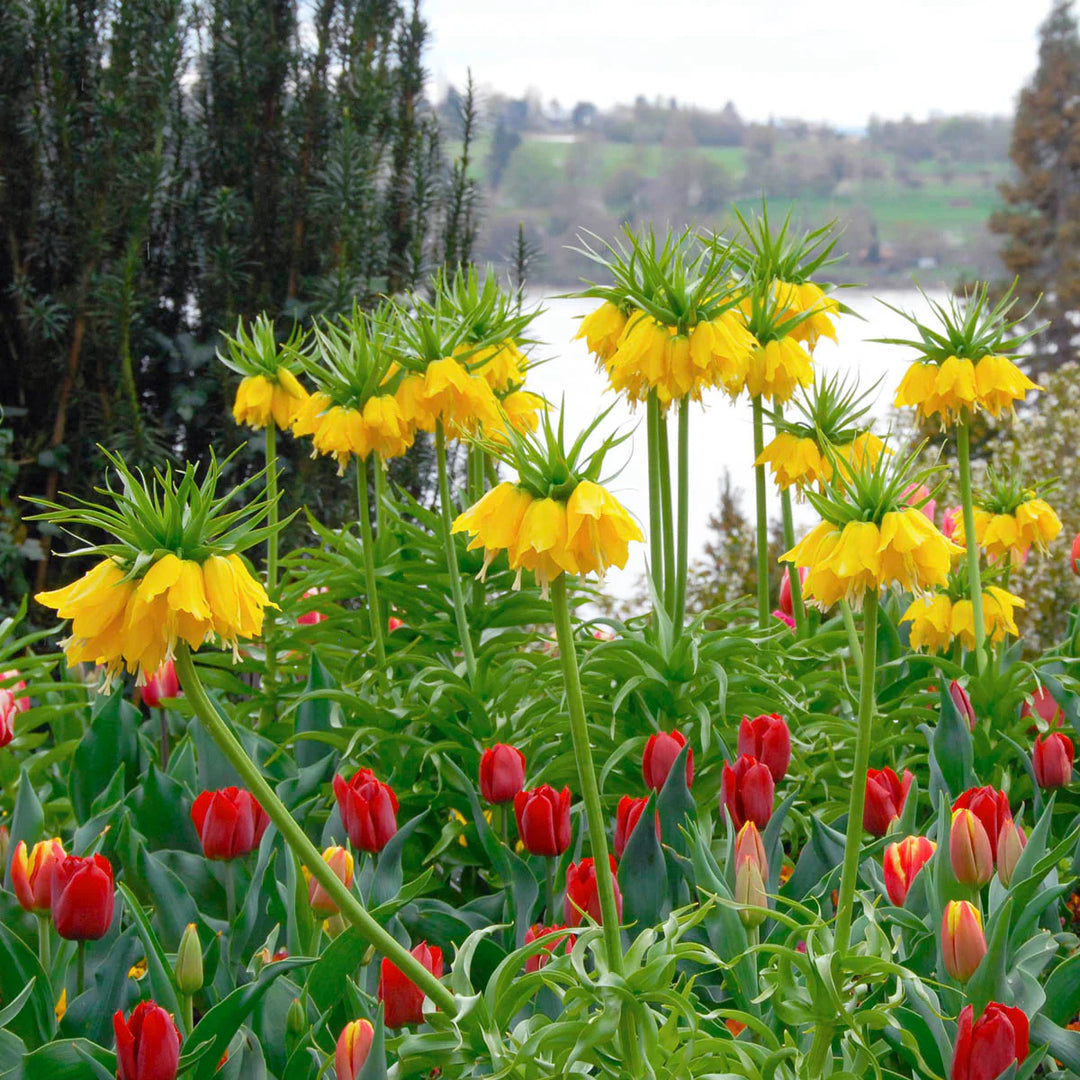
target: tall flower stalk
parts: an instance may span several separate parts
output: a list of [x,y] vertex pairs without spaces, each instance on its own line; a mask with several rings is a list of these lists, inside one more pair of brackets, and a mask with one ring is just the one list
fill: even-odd
[[965,408],[957,422],[956,432],[960,494],[966,541],[966,558],[974,625],[976,666],[980,674],[985,671],[988,661],[985,638],[985,629],[979,547],[976,539],[970,453],[970,416]]
[[437,421],[435,434],[438,478],[440,497],[440,524],[458,635],[463,652],[467,674],[470,682],[475,679],[476,665],[475,656],[465,603],[457,552],[452,533],[453,523],[456,516],[450,489],[447,463],[446,442],[442,420]]
[[369,490],[370,472],[379,470],[380,466],[374,454],[370,454],[365,458],[356,458],[356,481],[359,525],[361,536],[366,591],[368,596],[369,617],[377,664],[382,666],[386,659],[383,622],[377,587],[375,560],[376,551],[372,528]]

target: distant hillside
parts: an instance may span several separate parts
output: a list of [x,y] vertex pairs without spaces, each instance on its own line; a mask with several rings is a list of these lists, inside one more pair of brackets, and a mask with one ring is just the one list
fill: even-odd
[[[641,101],[603,114],[585,102],[568,111],[538,101],[495,98],[486,103],[483,132],[472,152],[485,203],[480,256],[502,261],[512,248],[520,221],[539,254],[531,276],[553,286],[572,286],[590,265],[568,250],[581,226],[610,237],[623,221],[724,228],[731,225],[730,205],[753,208],[765,192],[778,214],[792,204],[797,221],[809,227],[837,217],[844,229],[839,248],[848,255],[836,278],[876,285],[907,284],[913,273],[929,284],[1001,272],[986,221],[998,202],[997,185],[1010,174],[1009,152],[1010,120],[944,116],[927,121],[869,122],[864,132],[851,133],[789,120],[759,125],[742,122],[732,104],[717,113]],[[448,138],[453,139],[458,103],[452,95],[439,109]]]

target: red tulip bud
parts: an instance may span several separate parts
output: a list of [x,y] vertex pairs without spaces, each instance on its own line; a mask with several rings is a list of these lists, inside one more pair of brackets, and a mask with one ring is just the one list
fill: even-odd
[[19,671],[15,669],[8,669],[0,673],[0,687],[11,695],[15,710],[19,712],[26,712],[32,706],[29,696],[19,696],[18,691],[25,690],[27,684],[21,677]]
[[1006,795],[988,785],[983,787],[969,789],[961,794],[953,804],[953,811],[963,808],[971,810],[983,825],[990,843],[992,856],[996,861],[997,855],[997,840],[1003,821],[1012,817]]
[[142,1001],[133,1009],[127,1021],[119,1009],[113,1016],[119,1080],[174,1080],[177,1075],[180,1049],[180,1035],[172,1016],[152,1001]]
[[[340,846],[329,846],[323,853],[323,858],[347,889],[351,888],[354,875],[354,860],[352,854]],[[327,918],[338,913],[337,905],[317,879],[304,867],[305,875],[308,879],[308,893],[309,905],[317,916]]]
[[269,823],[269,817],[251,793],[244,789],[229,787],[216,791],[204,791],[196,798],[191,811],[192,820],[199,835],[205,858],[227,860],[247,855],[258,845]]
[[721,807],[727,809],[733,827],[738,831],[746,821],[753,821],[761,830],[767,825],[773,810],[775,784],[769,768],[752,757],[742,754],[731,767],[725,760],[722,772],[721,795]]
[[522,791],[525,777],[525,757],[521,751],[510,745],[499,743],[483,751],[480,763],[479,776],[481,794],[486,801],[493,804],[501,804],[513,801],[517,794]]
[[27,911],[37,914],[47,914],[51,908],[52,881],[56,866],[67,857],[61,841],[57,838],[35,843],[28,859],[25,841],[20,841],[16,846],[10,870],[10,877],[12,888],[20,905]]
[[994,872],[994,860],[990,840],[983,824],[970,810],[962,808],[953,812],[950,834],[950,858],[954,874],[958,882],[980,888],[990,880]]
[[884,879],[888,896],[895,906],[902,907],[915,877],[936,851],[936,844],[923,836],[908,836],[904,840],[887,845],[883,858]]
[[388,785],[378,780],[372,770],[361,767],[347,783],[339,774],[334,777],[333,787],[343,825],[354,848],[375,854],[381,851],[397,831],[396,816],[399,804],[396,795]]
[[750,859],[758,868],[763,879],[768,877],[768,865],[767,858],[760,832],[753,821],[746,821],[737,833],[734,848],[734,857],[737,868],[745,859]]
[[[388,959],[383,958],[381,965],[377,994],[378,998],[384,1005],[384,1022],[387,1027],[394,1028],[423,1022],[423,1011],[424,993]],[[441,978],[443,966],[442,950],[438,947],[429,947],[424,941],[411,950],[412,955],[436,978]]]
[[114,904],[114,888],[112,867],[108,860],[98,853],[91,857],[83,858],[69,855],[55,866],[52,880],[51,903],[52,918],[58,934],[65,939],[79,941],[100,939],[107,933],[113,918]]
[[[564,919],[569,926],[574,927],[580,925],[586,915],[599,925],[603,922],[594,859],[590,857],[569,865],[566,876],[566,893],[564,905]],[[616,863],[614,857],[609,856],[609,863],[617,913],[620,919],[622,915],[622,900],[616,877]]]
[[775,782],[780,782],[786,774],[791,755],[790,731],[786,722],[778,713],[757,716],[752,720],[744,716],[740,724],[737,749],[738,755],[752,757],[767,766]]
[[[747,856],[737,862],[734,896],[736,903],[750,905],[757,908],[768,908],[768,898],[761,869],[751,857]],[[743,909],[738,912],[740,920],[748,930],[760,925],[767,917],[764,911]]]
[[885,836],[894,820],[898,819],[902,812],[913,777],[909,770],[905,770],[901,781],[893,769],[887,767],[880,770],[868,769],[866,779],[866,791],[863,820],[866,831],[877,837]]
[[141,697],[144,704],[149,708],[160,708],[162,700],[177,697],[180,692],[179,680],[175,668],[174,661],[169,659],[151,675],[147,679],[141,690]]
[[961,507],[954,507],[946,510],[943,517],[942,532],[948,539],[952,539],[962,522],[962,518],[963,512]]
[[966,690],[955,678],[949,685],[948,692],[957,711],[967,722],[970,729],[974,733],[977,720],[969,694]]
[[1032,758],[1033,766],[1037,782],[1045,789],[1062,787],[1071,783],[1074,754],[1073,742],[1062,731],[1053,731],[1045,737],[1037,736],[1035,740]]
[[[793,617],[794,613],[791,581],[790,577],[791,565],[786,565],[783,572],[779,597],[779,611],[785,616],[792,619],[792,626],[794,623]],[[804,583],[809,572],[808,568],[804,567],[799,569],[800,583]]]
[[1064,711],[1045,686],[1040,686],[1032,693],[1030,703],[1026,700],[1021,707],[1021,718],[1032,722],[1032,726],[1027,730],[1032,734],[1038,730],[1036,722],[1041,721],[1050,729],[1060,727],[1064,718]]
[[[621,860],[627,843],[638,824],[648,802],[649,796],[637,798],[629,796],[622,796],[617,806],[617,814],[613,844],[615,856]],[[659,815],[654,813],[654,819],[658,838],[660,834]]]
[[[300,625],[315,625],[328,617],[325,614],[317,610],[310,610],[297,617],[297,623]],[[320,587],[306,590],[303,594],[303,599],[308,599],[328,592],[328,587]]]
[[556,925],[546,926],[539,924],[533,924],[525,934],[524,944],[528,945],[535,941],[541,941],[541,951],[528,957],[526,964],[527,973],[536,972],[546,965],[550,957],[565,943],[565,947],[569,949],[573,940],[572,936],[561,932],[567,929],[566,925]]
[[966,901],[954,901],[947,903],[942,922],[942,950],[945,968],[954,979],[964,983],[974,974],[987,950],[980,912],[974,905]]
[[518,792],[514,800],[514,809],[519,835],[524,846],[531,854],[551,857],[561,854],[569,845],[571,837],[570,815],[571,793],[567,786],[559,793],[546,784],[530,790]]
[[1022,829],[1010,817],[1002,824],[997,843],[997,873],[1000,881],[1007,888],[1010,884],[1018,862],[1028,840]]
[[1078,533],[1073,542],[1071,552],[1071,564],[1074,574],[1080,575],[1080,533]]
[[372,1025],[367,1020],[359,1019],[346,1024],[337,1041],[334,1060],[337,1080],[355,1080],[365,1064],[370,1053],[374,1033]]
[[995,1080],[1014,1062],[1021,1063],[1027,1058],[1029,1047],[1029,1021],[1022,1009],[990,1002],[977,1022],[973,1022],[973,1005],[967,1004],[960,1012],[956,1042],[950,1073],[950,1080]]
[[[650,736],[643,752],[642,771],[646,786],[658,792],[662,789],[672,766],[676,758],[686,743],[685,738],[679,731],[675,730],[669,733],[661,732]],[[692,749],[687,752],[686,765],[686,782],[688,787],[692,784],[694,772]]]
[[392,633],[405,625],[404,621],[400,618],[395,616],[389,616],[387,626],[388,632]]
[[905,487],[901,495],[902,502],[910,506],[916,507],[933,523],[936,511],[936,500],[930,499],[931,491],[925,486],[912,483]]

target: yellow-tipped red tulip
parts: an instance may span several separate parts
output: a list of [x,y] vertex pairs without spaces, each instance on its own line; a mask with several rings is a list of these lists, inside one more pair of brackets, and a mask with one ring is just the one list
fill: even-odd
[[983,930],[981,915],[977,907],[966,901],[954,901],[947,904],[942,920],[941,937],[942,954],[945,968],[955,980],[966,983],[975,972],[988,950]]

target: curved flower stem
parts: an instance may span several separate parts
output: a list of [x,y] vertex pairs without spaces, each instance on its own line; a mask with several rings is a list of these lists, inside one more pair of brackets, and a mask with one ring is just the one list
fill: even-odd
[[356,457],[356,477],[359,521],[362,540],[362,551],[370,621],[377,662],[381,670],[385,663],[385,647],[383,637],[383,625],[380,606],[378,599],[374,557],[374,542],[371,523],[368,488],[368,464],[369,458]]
[[290,848],[324,888],[344,916],[376,950],[388,958],[440,1008],[452,1015],[456,1010],[455,996],[380,925],[375,921],[352,892],[344,885],[280,800],[241,745],[208,696],[198,675],[188,646],[181,642],[176,649],[176,665],[184,691],[203,725],[226,758],[261,805]]
[[476,663],[465,606],[456,550],[451,531],[453,520],[453,513],[447,468],[445,436],[442,420],[436,422],[436,445],[441,517],[444,547],[458,632],[464,654],[467,674],[470,684],[475,680]]
[[677,510],[678,524],[675,580],[674,636],[676,641],[681,634],[685,617],[688,565],[689,470],[689,397],[685,396],[679,401],[677,459]]
[[655,391],[650,391],[647,401],[648,466],[649,470],[649,517],[650,569],[655,593],[660,600],[663,596],[663,552],[660,501],[659,424],[659,408]]
[[609,857],[606,826],[593,759],[574,643],[565,573],[551,581],[550,591],[565,687],[573,746],[585,809],[590,845],[593,857],[602,916],[602,926],[609,967],[617,974],[622,974],[623,960],[619,921]]
[[875,588],[866,593],[864,602],[863,649],[853,774],[851,787],[842,874],[840,883],[835,934],[835,951],[842,955],[848,949],[853,906],[862,842],[867,770],[869,761],[875,688],[878,608],[878,595]]
[[974,512],[971,478],[970,451],[970,430],[969,415],[966,409],[957,424],[957,445],[960,488],[967,558],[968,580],[972,605],[977,669],[980,674],[986,669],[987,658],[980,569],[979,548],[975,537]]
[[669,616],[674,617],[675,599],[675,556],[670,461],[667,417],[658,410],[658,452],[663,544],[664,574],[664,605]]
[[[265,429],[266,493],[268,507],[267,526],[269,530],[267,538],[267,592],[271,601],[278,604],[278,552],[279,548],[278,523],[278,496],[276,439],[277,431],[276,422],[271,418]],[[277,662],[275,644],[274,608],[268,607],[265,611],[266,622],[264,632],[266,674],[265,683],[265,702],[263,710],[263,724],[272,723],[276,714]]]
[[[757,582],[757,593],[759,624],[763,629],[767,627],[770,613],[769,605],[767,499],[765,468],[763,464],[755,466]],[[752,399],[754,453],[755,461],[759,459],[764,447],[763,410],[762,398],[759,396]]]

